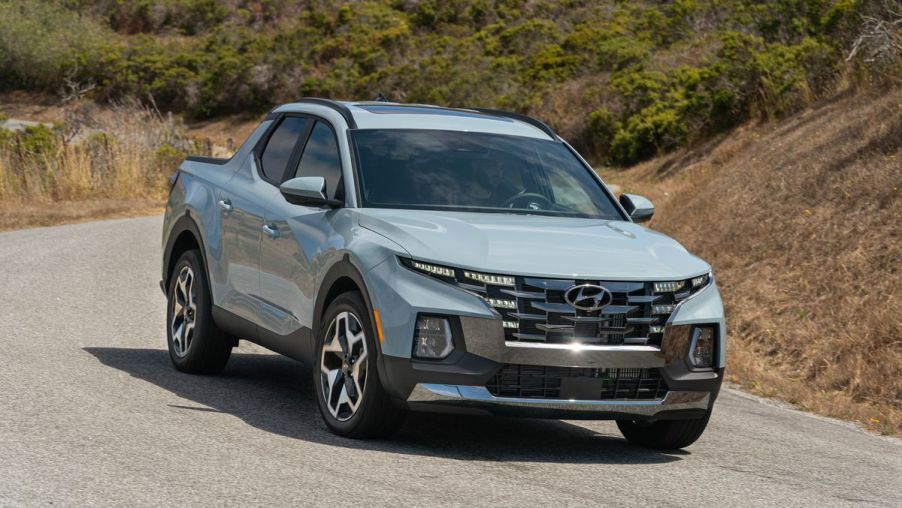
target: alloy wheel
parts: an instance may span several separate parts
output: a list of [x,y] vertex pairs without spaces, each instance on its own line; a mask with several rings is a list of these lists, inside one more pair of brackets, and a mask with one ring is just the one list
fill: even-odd
[[183,266],[178,275],[174,289],[172,301],[173,310],[170,325],[173,349],[177,357],[184,357],[187,353],[194,337],[197,310],[195,276],[191,266]]
[[324,399],[331,415],[339,421],[347,421],[355,414],[362,400],[366,382],[368,354],[364,329],[358,317],[351,312],[344,311],[338,314],[332,321],[325,335],[320,362],[321,384]]

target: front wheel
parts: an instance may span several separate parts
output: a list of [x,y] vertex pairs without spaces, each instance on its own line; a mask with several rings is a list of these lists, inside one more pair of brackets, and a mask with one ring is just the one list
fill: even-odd
[[712,408],[709,407],[704,416],[696,419],[678,420],[662,420],[653,422],[618,420],[617,424],[624,437],[631,443],[650,448],[662,450],[673,450],[687,447],[699,439],[705,430],[711,414]]
[[324,421],[331,431],[342,436],[354,438],[371,438],[388,436],[400,427],[404,417],[404,411],[394,405],[382,386],[376,366],[377,352],[374,332],[366,305],[359,293],[352,292],[341,295],[330,304],[325,313],[317,337],[316,366],[313,370],[313,380],[318,404]]

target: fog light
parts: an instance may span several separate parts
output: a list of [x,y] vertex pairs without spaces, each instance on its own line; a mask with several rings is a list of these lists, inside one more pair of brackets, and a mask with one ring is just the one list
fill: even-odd
[[696,327],[693,332],[690,348],[690,354],[689,358],[690,362],[694,367],[701,368],[710,368],[713,366],[714,344],[714,337],[715,335],[713,327]]
[[416,322],[414,337],[414,356],[427,359],[441,359],[445,358],[453,351],[454,347],[450,325],[447,319],[438,317],[428,316],[419,316]]

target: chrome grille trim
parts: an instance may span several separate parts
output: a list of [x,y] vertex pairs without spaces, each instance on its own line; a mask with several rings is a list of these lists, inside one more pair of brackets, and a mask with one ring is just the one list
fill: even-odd
[[[443,281],[496,304],[492,309],[503,321],[516,322],[517,328],[504,326],[505,343],[524,343],[597,345],[626,347],[649,346],[660,349],[666,325],[682,304],[713,284],[713,276],[709,276],[705,285],[694,288],[685,289],[692,279],[683,279],[683,288],[673,292],[655,292],[655,285],[661,281],[610,281],[586,279],[547,278],[506,274],[479,273],[513,278],[515,285],[483,283],[464,276],[467,269],[448,267],[454,275],[450,276],[419,272]],[[587,284],[603,286],[611,295],[610,303],[598,310],[590,311],[575,308],[565,301],[564,293],[573,286]],[[670,307],[670,312],[656,314],[652,312],[653,306]],[[414,270],[413,261],[402,257],[401,263]],[[513,302],[512,309],[497,303],[502,301]]]

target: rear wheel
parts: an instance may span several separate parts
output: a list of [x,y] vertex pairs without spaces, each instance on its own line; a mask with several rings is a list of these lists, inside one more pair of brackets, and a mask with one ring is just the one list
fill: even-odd
[[353,438],[365,438],[386,437],[398,429],[403,421],[404,411],[394,405],[382,386],[376,366],[377,352],[374,332],[367,308],[360,294],[355,292],[350,292],[341,295],[332,302],[324,314],[321,327],[317,335],[316,366],[313,373],[316,397],[324,422],[336,434]]
[[167,337],[168,347],[172,364],[180,371],[197,374],[211,374],[220,372],[225,366],[230,356],[233,342],[231,338],[217,328],[212,318],[209,288],[199,251],[191,249],[182,254],[175,266],[168,288]]
[[634,444],[650,448],[664,450],[672,450],[687,447],[700,438],[707,426],[712,411],[710,407],[703,417],[697,419],[677,420],[662,420],[653,422],[618,420],[617,424],[621,432],[628,441]]

